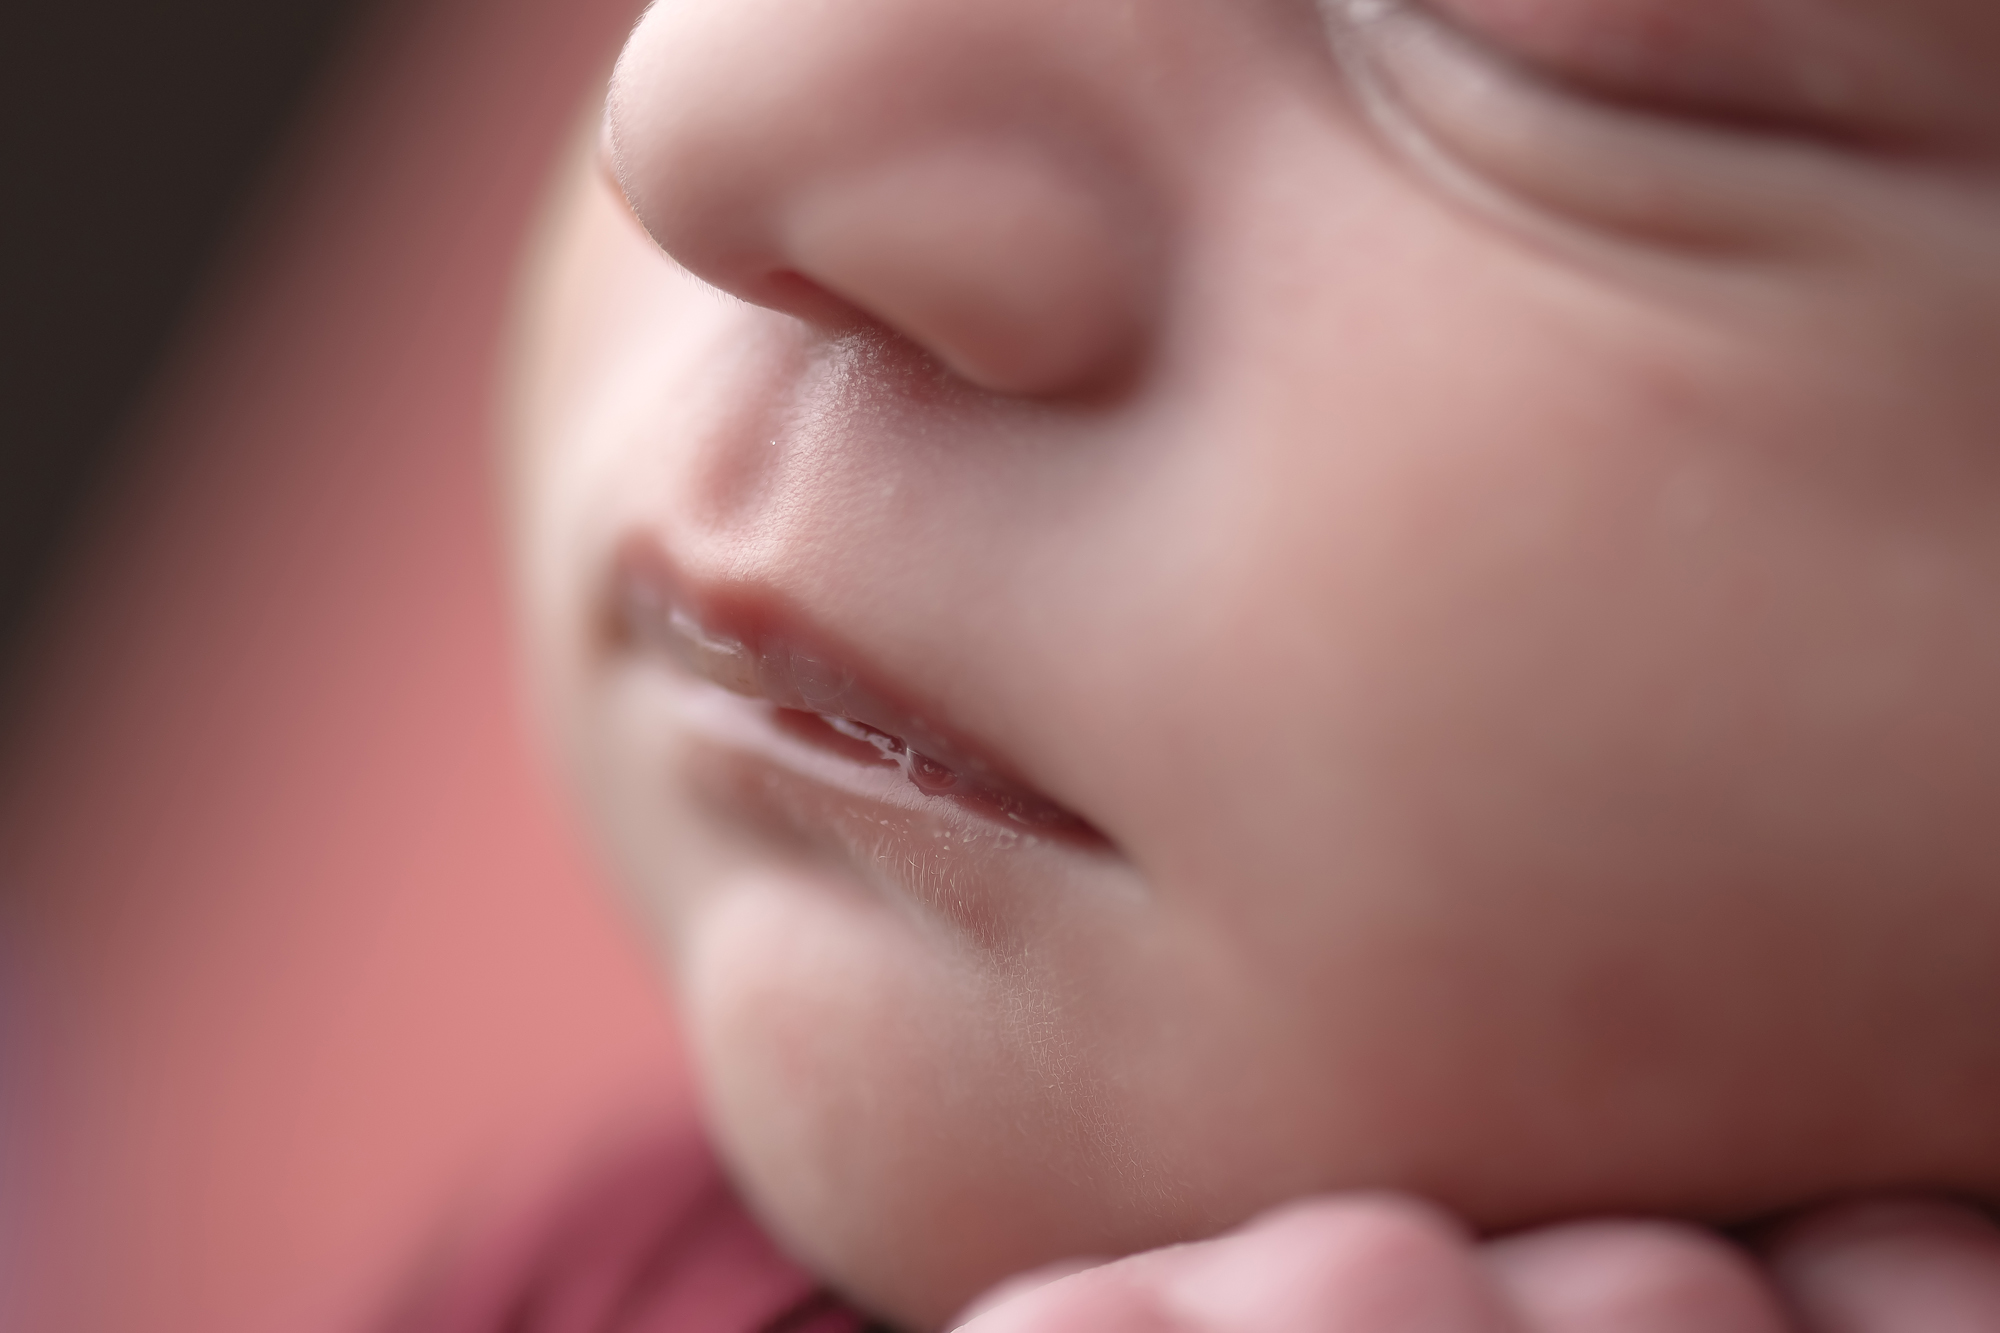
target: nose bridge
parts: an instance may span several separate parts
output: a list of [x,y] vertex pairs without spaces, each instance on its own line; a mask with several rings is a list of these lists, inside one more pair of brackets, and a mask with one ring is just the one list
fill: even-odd
[[855,311],[908,337],[977,385],[1010,393],[1055,393],[1113,372],[1136,355],[1157,312],[1167,203],[1146,169],[1147,111],[1131,94],[1159,87],[1139,10],[1177,0],[667,0],[651,9],[630,40],[613,82],[608,135],[619,180],[654,239],[696,275],[755,302],[821,321]]

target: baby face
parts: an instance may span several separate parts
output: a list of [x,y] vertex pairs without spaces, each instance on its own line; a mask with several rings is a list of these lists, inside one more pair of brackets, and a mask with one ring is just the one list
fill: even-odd
[[537,672],[583,800],[659,931],[721,1144],[757,1205],[799,1254],[869,1304],[932,1324],[992,1280],[1045,1261],[1203,1236],[1289,1196],[1369,1185],[1417,1190],[1487,1228],[1616,1209],[1735,1220],[1853,1188],[2000,1184],[2000,167],[2000,10],[1980,0],[899,0],[673,0],[642,21],[614,78],[604,153],[630,201],[580,153],[534,267],[518,377],[520,561]]

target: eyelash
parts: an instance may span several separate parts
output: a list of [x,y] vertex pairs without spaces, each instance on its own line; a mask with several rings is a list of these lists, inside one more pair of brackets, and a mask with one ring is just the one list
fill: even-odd
[[1847,213],[1855,164],[1835,139],[1788,127],[1747,126],[1693,110],[1655,109],[1565,84],[1484,43],[1409,0],[1318,0],[1338,60],[1372,121],[1393,147],[1449,192],[1486,210],[1544,226],[1553,219],[1664,249],[1712,255],[1765,254],[1838,237]]

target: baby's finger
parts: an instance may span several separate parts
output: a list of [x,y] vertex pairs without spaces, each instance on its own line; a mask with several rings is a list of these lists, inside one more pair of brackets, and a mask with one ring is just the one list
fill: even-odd
[[1058,1280],[982,1310],[963,1333],[1339,1333],[1518,1333],[1498,1289],[1460,1230],[1441,1214],[1414,1202],[1383,1195],[1315,1201],[1284,1208],[1218,1240],[1155,1251]]
[[1024,1298],[1031,1293],[1061,1280],[1106,1266],[1107,1261],[1100,1258],[1078,1258],[1055,1262],[1005,1280],[980,1295],[959,1314],[951,1327],[960,1329],[992,1309]]
[[1660,1222],[1615,1221],[1564,1225],[1492,1243],[1486,1249],[1487,1260],[1514,1307],[1526,1333],[1787,1333],[1789,1327],[1778,1301],[1747,1258],[1722,1239],[1695,1228]]
[[958,1333],[1183,1333],[1159,1300],[1157,1290],[1123,1262],[1096,1268],[1035,1286],[1017,1294],[996,1290],[969,1308],[970,1320],[956,1326]]
[[1233,1235],[1201,1247],[1178,1267],[1165,1287],[1166,1302],[1187,1327],[1218,1333],[1317,1333],[1348,1329],[1387,1333],[1516,1333],[1500,1290],[1482,1266],[1467,1235],[1442,1212],[1405,1198],[1382,1195],[1333,1198],[1293,1205],[1267,1215]]
[[1870,1201],[1821,1210],[1786,1229],[1771,1247],[1770,1268],[1806,1333],[1993,1333],[2000,1328],[2000,1229],[1974,1209],[1940,1200],[1914,1198]]

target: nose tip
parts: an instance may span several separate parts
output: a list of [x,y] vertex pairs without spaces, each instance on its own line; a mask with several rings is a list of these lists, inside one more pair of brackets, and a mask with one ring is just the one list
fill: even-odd
[[924,346],[964,378],[989,389],[1021,395],[1057,392],[1104,376],[1127,360],[1140,335],[1144,258],[1083,183],[1064,179],[1060,169],[1002,147],[973,144],[931,152],[850,176],[794,202],[781,234],[781,248],[803,275]]
[[1068,27],[1025,11],[1062,8],[1053,0],[853,0],[839,6],[803,0],[678,0],[652,8],[631,37],[613,80],[606,134],[617,176],[642,223],[667,252],[698,277],[748,300],[827,326],[870,320],[909,338],[967,381],[998,393],[1045,396],[1084,389],[1130,369],[1144,349],[1158,306],[1159,228],[1133,155],[1120,151],[1115,115],[1092,90],[1090,66]]

